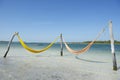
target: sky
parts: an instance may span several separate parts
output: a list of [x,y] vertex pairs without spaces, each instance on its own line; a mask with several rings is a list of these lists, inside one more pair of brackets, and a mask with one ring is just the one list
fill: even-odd
[[[19,32],[19,34],[24,41],[31,42],[50,42],[52,41],[58,36],[62,33],[65,40],[68,41],[76,42],[87,41],[95,39],[99,32],[106,26],[107,26],[105,31],[98,40],[109,40],[109,33],[108,24],[110,20],[112,20],[113,26],[113,31],[115,40],[119,40],[120,42],[120,0],[0,0],[0,41],[2,40],[9,41],[14,32]],[[15,37],[14,41],[18,41],[17,37]]]

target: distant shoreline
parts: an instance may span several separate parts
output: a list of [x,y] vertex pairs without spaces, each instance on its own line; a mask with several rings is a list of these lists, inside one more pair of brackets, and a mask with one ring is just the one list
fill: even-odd
[[[85,41],[81,42],[66,42],[69,44],[87,44],[91,42],[92,41]],[[110,44],[110,40],[106,41],[95,41],[94,45],[95,44]],[[24,42],[27,43],[51,43],[49,42]],[[116,44],[120,44],[120,41],[115,40],[114,43]],[[9,41],[0,41],[0,43],[9,43]],[[20,43],[18,41],[16,42],[14,41],[13,43]],[[56,42],[59,43],[61,42]]]

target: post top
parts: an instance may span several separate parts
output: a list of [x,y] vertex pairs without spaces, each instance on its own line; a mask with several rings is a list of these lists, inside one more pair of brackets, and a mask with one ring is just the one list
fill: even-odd
[[108,21],[111,23],[112,23],[112,20]]
[[15,32],[15,35],[18,35],[19,33],[20,32]]

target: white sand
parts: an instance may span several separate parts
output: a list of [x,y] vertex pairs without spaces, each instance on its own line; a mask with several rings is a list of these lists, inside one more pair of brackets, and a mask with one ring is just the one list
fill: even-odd
[[112,63],[108,62],[90,61],[92,62],[85,60],[77,59],[74,57],[23,57],[9,56],[5,59],[1,57],[0,58],[0,80],[120,80],[120,70],[117,71],[113,71],[112,68]]

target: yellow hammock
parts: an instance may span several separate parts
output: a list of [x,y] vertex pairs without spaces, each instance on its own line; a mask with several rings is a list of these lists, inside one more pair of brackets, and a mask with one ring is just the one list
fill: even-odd
[[71,49],[65,41],[64,39],[63,41],[67,50],[72,53],[75,54],[80,54],[85,52],[88,51],[93,44],[100,36],[104,31],[106,29],[103,29],[98,35],[95,39],[96,40],[94,40],[87,45],[87,46],[80,50],[75,50]]
[[17,35],[17,36],[19,40],[19,41],[24,48],[29,51],[33,53],[39,53],[47,50],[58,40],[59,36],[51,43],[46,47],[40,50],[35,50],[26,45],[23,40],[22,40],[18,34]]

